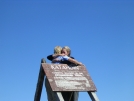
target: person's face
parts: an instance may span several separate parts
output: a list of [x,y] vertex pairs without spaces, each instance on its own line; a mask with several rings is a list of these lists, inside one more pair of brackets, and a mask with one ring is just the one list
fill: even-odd
[[61,52],[63,54],[68,55],[68,51],[67,53],[66,49],[63,48]]

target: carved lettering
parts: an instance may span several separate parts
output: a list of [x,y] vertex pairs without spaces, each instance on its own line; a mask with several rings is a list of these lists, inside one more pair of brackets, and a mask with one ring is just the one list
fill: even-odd
[[64,69],[75,70],[79,70],[79,66],[69,67],[70,66],[60,65],[51,65],[51,69]]

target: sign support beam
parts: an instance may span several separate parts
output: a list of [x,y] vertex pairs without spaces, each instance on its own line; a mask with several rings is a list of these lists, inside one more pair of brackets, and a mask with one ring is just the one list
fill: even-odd
[[99,101],[99,100],[95,92],[92,92],[88,91],[88,93],[90,97],[92,100],[93,101]]
[[[40,69],[38,79],[38,80],[35,93],[34,100],[35,101],[40,101],[42,90],[43,85],[44,77],[45,76],[44,71],[42,67],[42,66],[41,64]],[[43,59],[45,58],[41,59],[41,63],[46,63],[45,59]]]
[[59,98],[60,101],[64,101],[63,97],[61,93],[62,92],[57,92],[57,94]]

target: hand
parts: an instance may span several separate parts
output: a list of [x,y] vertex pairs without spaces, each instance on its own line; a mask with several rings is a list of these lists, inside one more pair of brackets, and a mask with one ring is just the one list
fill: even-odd
[[84,66],[84,63],[83,65],[80,61],[78,65],[80,66]]

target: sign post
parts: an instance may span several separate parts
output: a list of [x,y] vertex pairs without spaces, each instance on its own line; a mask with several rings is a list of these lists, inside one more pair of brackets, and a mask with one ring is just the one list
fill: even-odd
[[[66,91],[81,91],[86,92],[84,91],[88,92],[89,95],[92,100],[93,101],[99,101],[99,100],[95,92],[97,91],[97,90],[92,80],[85,67],[86,66],[69,66],[66,64],[52,64],[42,63],[41,65],[42,71],[40,71],[40,72],[44,71],[44,75],[46,75],[52,89],[52,91],[57,92],[58,98],[59,96],[60,101],[64,101],[63,96],[62,98],[61,92]],[[38,100],[33,100],[36,101],[40,101]],[[37,92],[37,87],[36,90]]]

